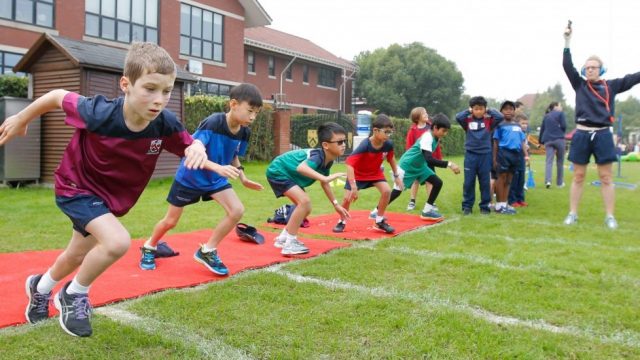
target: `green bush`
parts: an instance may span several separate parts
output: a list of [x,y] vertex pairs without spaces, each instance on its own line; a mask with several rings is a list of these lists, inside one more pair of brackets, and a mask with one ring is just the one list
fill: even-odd
[[27,98],[28,94],[28,77],[21,77],[13,75],[2,75],[0,78],[0,97],[6,96],[13,97]]
[[[274,148],[272,110],[270,104],[265,104],[251,126],[251,137],[249,141],[249,145],[244,160],[262,160],[267,161],[272,159]],[[225,112],[228,101],[228,97],[200,95],[195,95],[185,99],[185,127],[191,133],[195,132],[200,122],[212,114],[218,112]]]

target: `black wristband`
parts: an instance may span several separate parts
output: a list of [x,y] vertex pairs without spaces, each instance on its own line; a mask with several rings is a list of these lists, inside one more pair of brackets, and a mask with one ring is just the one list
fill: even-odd
[[237,169],[240,170],[244,171],[244,167],[242,166],[238,166]]

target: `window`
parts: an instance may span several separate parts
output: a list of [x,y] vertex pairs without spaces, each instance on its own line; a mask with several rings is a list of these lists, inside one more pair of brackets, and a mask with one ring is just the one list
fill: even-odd
[[303,83],[309,84],[309,67],[307,64],[303,64]]
[[[19,62],[23,55],[21,54],[8,52],[0,51],[0,74],[14,74],[12,68]],[[14,75],[22,76],[26,76],[26,73],[17,73]]]
[[230,85],[214,83],[208,82],[200,81],[197,83],[192,85],[189,94],[192,95],[202,95],[225,96],[229,96],[230,91],[231,87]]
[[36,25],[39,26],[53,28],[54,4],[54,0],[0,0],[0,18],[2,18],[18,22]]
[[248,51],[247,54],[247,62],[248,72],[251,73],[255,73],[255,56],[253,51]]
[[275,59],[273,56],[269,56],[268,59],[268,75],[271,76],[275,76]]
[[292,64],[290,64],[286,71],[285,76],[287,80],[292,80],[292,69],[294,65]]
[[223,15],[185,4],[181,4],[180,27],[180,53],[186,55],[215,61],[222,62],[224,58],[223,49]]
[[129,44],[134,41],[145,41],[158,43],[158,0],[85,0],[85,34],[89,36],[97,37]]
[[319,68],[318,71],[318,85],[329,87],[336,88],[336,72],[333,70],[326,68]]

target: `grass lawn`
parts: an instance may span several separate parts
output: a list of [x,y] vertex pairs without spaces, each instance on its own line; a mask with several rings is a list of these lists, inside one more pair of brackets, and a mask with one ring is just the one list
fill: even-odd
[[[604,212],[599,187],[586,185],[577,226],[568,227],[561,224],[568,210],[568,188],[543,188],[543,156],[533,157],[536,187],[526,193],[529,208],[520,209],[517,215],[480,215],[476,206],[473,215],[462,217],[460,209],[463,176],[443,169],[437,172],[446,183],[436,204],[448,220],[440,225],[376,242],[354,242],[352,246],[316,258],[246,272],[221,281],[188,290],[170,291],[97,309],[93,319],[94,335],[87,339],[74,338],[61,331],[56,318],[37,324],[0,329],[0,358],[107,359],[197,359],[214,358],[333,359],[394,358],[454,359],[555,358],[603,359],[640,358],[640,283],[639,190],[616,189],[616,216],[621,228],[611,232],[604,227]],[[0,252],[64,248],[70,236],[70,221],[55,207],[53,190],[44,188],[0,189]],[[172,179],[152,181],[133,210],[121,219],[134,238],[146,238],[167,209],[165,199]],[[264,222],[285,199],[275,199],[264,177],[265,163],[244,164],[249,177],[267,187],[261,193],[243,189],[237,181],[233,185],[247,208],[243,222],[256,225]],[[187,207],[175,233],[212,227],[224,213],[213,201]],[[334,211],[317,183],[308,189],[316,215]],[[621,182],[640,185],[640,163],[623,163]],[[376,190],[364,190],[352,209],[371,209],[378,200]],[[409,197],[405,192],[389,210],[403,212]],[[588,183],[596,179],[595,166],[588,169]],[[419,209],[425,200],[423,188],[418,197]],[[573,174],[565,170],[568,185]],[[343,165],[337,165],[334,171],[344,171]],[[341,199],[342,189],[333,188]]]

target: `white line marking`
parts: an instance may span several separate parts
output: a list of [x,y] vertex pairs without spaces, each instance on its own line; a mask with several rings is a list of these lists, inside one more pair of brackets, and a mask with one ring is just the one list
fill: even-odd
[[517,239],[507,235],[487,234],[480,234],[460,231],[452,230],[444,230],[443,233],[452,235],[458,237],[487,238],[493,240],[500,239],[506,242],[513,243],[551,244],[556,244],[568,246],[579,246],[589,248],[597,248],[620,251],[631,252],[640,252],[640,247],[636,246],[617,246],[605,245],[596,242],[580,241],[570,241],[559,238],[531,238]]
[[328,280],[304,276],[292,273],[273,267],[265,270],[284,276],[295,282],[315,284],[327,288],[354,291],[377,297],[390,298],[399,298],[423,304],[429,307],[440,307],[470,314],[475,317],[491,323],[515,326],[520,326],[554,333],[563,334],[595,340],[605,343],[613,343],[625,346],[640,348],[640,334],[629,330],[602,334],[590,329],[582,329],[572,326],[555,326],[541,319],[533,320],[524,320],[513,317],[500,315],[463,303],[455,303],[448,299],[442,299],[430,294],[418,294],[379,287],[372,288],[341,281],[336,279]]
[[233,348],[214,336],[210,336],[204,337],[191,331],[187,328],[177,326],[173,324],[139,316],[126,310],[121,304],[95,309],[95,312],[115,321],[135,328],[143,331],[149,334],[159,335],[166,339],[183,343],[187,347],[195,348],[204,358],[211,359],[254,359],[240,349]]
[[543,260],[537,261],[535,265],[524,265],[520,264],[516,265],[486,257],[461,253],[448,253],[436,252],[428,250],[419,250],[406,247],[390,247],[382,249],[371,249],[374,250],[388,250],[394,252],[438,259],[453,259],[462,260],[479,264],[491,266],[501,269],[519,271],[538,271],[557,276],[573,278],[585,278],[594,281],[607,281],[622,285],[631,285],[635,287],[640,287],[640,279],[625,275],[614,276],[605,274],[595,275],[587,273],[579,273],[563,270],[550,268]]

